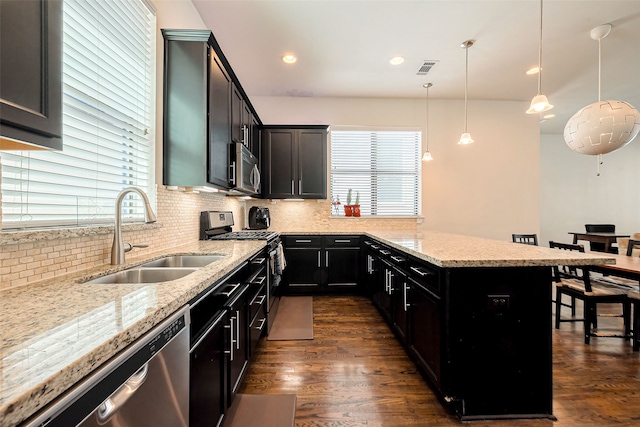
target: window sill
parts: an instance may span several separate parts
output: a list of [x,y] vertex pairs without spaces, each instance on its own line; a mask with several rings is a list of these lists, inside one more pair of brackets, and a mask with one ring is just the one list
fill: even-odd
[[[21,230],[9,231],[11,230],[3,230],[0,234],[0,247],[15,244],[31,243],[46,240],[46,241],[80,237],[113,234],[114,229],[114,225],[105,225],[103,226],[91,226],[60,228],[48,228]],[[151,224],[143,223],[135,223],[123,224],[122,231],[131,231],[155,229],[163,227],[161,223],[156,222]]]
[[391,215],[387,216],[375,215],[362,215],[358,217],[351,216],[337,215],[332,215],[328,218],[333,219],[344,219],[348,220],[359,219],[391,219],[398,220],[403,219],[409,220],[413,219],[420,222],[424,220],[424,217],[420,216],[395,216]]

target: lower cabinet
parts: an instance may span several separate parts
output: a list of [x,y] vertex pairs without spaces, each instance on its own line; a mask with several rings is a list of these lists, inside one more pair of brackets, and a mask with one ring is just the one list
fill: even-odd
[[282,278],[286,294],[338,293],[358,291],[360,258],[360,237],[348,235],[344,236],[332,235],[300,235],[298,236],[284,236],[283,240],[287,265]]
[[420,370],[438,392],[444,405],[463,420],[538,418],[552,418],[552,412],[551,285],[551,272],[549,267],[443,268],[365,237],[362,269],[374,304]]

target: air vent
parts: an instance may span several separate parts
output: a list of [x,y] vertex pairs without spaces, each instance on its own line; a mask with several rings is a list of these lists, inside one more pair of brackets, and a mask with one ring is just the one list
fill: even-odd
[[417,75],[426,75],[431,69],[438,61],[430,60],[424,60],[417,72]]

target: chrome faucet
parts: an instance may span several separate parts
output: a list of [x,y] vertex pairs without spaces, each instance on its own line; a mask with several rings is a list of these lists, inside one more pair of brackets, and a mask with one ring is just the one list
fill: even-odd
[[147,245],[134,245],[126,243],[127,247],[125,250],[125,243],[122,238],[122,225],[121,227],[122,203],[125,195],[131,192],[134,192],[140,195],[144,202],[145,223],[151,223],[156,222],[157,218],[151,207],[147,196],[141,189],[134,187],[127,187],[120,192],[116,199],[115,208],[115,219],[114,238],[111,253],[111,265],[119,265],[125,263],[125,252],[131,251],[135,247],[147,247]]

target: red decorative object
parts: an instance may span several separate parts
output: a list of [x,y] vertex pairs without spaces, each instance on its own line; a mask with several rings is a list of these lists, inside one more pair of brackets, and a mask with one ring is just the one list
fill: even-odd
[[356,217],[360,217],[361,212],[360,209],[360,205],[352,205],[353,211],[353,216]]
[[353,205],[344,205],[344,208],[345,216],[349,216],[347,217],[353,216]]

